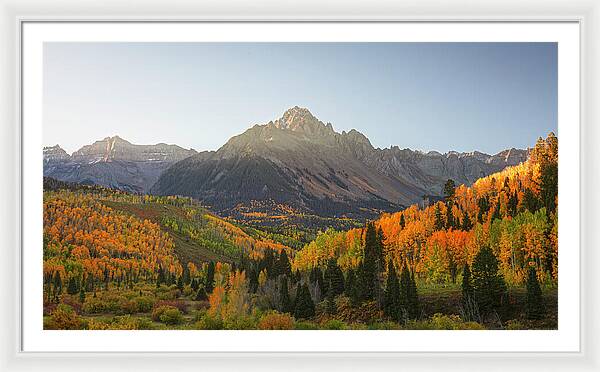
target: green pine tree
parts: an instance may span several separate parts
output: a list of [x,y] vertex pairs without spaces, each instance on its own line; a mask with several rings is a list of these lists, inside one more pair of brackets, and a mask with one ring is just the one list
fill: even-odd
[[474,297],[480,311],[486,313],[502,307],[506,291],[506,285],[503,276],[499,272],[497,259],[489,247],[483,246],[478,253],[475,258],[472,265],[472,281]]
[[329,286],[329,290],[327,294],[326,301],[326,310],[327,314],[331,315],[336,313],[337,312],[337,308],[335,302],[335,296],[333,283],[330,282]]
[[287,276],[282,276],[281,278],[279,292],[279,299],[280,311],[284,313],[291,313],[293,310],[288,288],[288,280]]
[[374,224],[371,222],[367,224],[365,235],[365,243],[362,262],[359,266],[357,283],[359,300],[363,302],[376,299],[379,293],[379,274],[378,269],[379,267],[378,260],[381,255],[380,250],[381,245]]
[[79,290],[77,280],[73,277],[71,277],[68,282],[67,289],[67,293],[71,295],[77,294]]
[[327,261],[327,266],[324,277],[325,281],[330,285],[328,289],[333,290],[333,295],[337,296],[344,293],[344,278],[343,273],[336,260],[332,258]]
[[292,272],[291,269],[291,265],[286,251],[282,249],[282,252],[279,257],[278,262],[278,271],[279,275],[284,275],[291,276]]
[[449,229],[454,228],[455,224],[455,221],[452,210],[452,206],[450,202],[449,202],[447,206],[447,210],[446,217],[447,217],[446,224],[446,229]]
[[404,214],[401,214],[399,224],[402,230],[403,229],[405,228],[405,219]]
[[181,291],[183,290],[184,286],[184,280],[183,276],[179,276],[177,280],[177,288]]
[[542,297],[542,293],[535,269],[533,266],[529,266],[528,279],[526,285],[527,289],[526,306],[526,315],[528,319],[541,319],[545,312],[544,305]]
[[453,179],[448,179],[445,184],[444,187],[443,192],[444,190],[444,196],[446,201],[451,201],[453,198],[455,193],[456,185]]
[[439,205],[440,204],[436,204],[434,211],[435,216],[434,225],[434,230],[439,231],[444,229],[444,223]]
[[392,261],[390,260],[388,264],[388,273],[384,295],[384,314],[389,317],[399,322],[401,313],[400,304],[400,284]]
[[349,269],[346,277],[345,284],[345,295],[350,298],[352,306],[357,306],[360,300],[358,290],[359,290],[358,286],[356,282],[356,277],[354,269]]
[[54,295],[55,298],[62,293],[62,280],[60,275],[58,271],[55,271],[53,279]]
[[300,284],[299,282],[296,292],[296,296],[294,310],[294,317],[298,319],[309,319],[315,315],[315,306],[310,294],[307,284]]
[[165,277],[164,272],[162,268],[163,267],[159,265],[158,273],[157,277],[156,286],[157,288],[165,282]]
[[212,293],[212,292],[214,288],[214,281],[215,267],[215,263],[212,261],[208,262],[206,278],[205,289],[207,293]]
[[473,225],[470,218],[468,213],[465,210],[465,213],[463,215],[462,225],[461,227],[463,231],[469,231],[472,229]]
[[409,309],[409,315],[414,319],[418,318],[420,313],[420,308],[417,289],[415,275],[414,271],[410,274],[409,291],[408,303]]

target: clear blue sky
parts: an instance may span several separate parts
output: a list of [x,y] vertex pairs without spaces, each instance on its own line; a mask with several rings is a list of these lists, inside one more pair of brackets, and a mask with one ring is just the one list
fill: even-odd
[[171,143],[198,150],[216,150],[231,137],[254,125],[278,118],[288,108],[296,105],[307,108],[323,122],[331,122],[337,131],[356,129],[364,133],[376,147],[398,147],[445,152],[450,150],[495,153],[509,147],[523,148],[533,145],[538,137],[557,130],[557,44],[553,43],[46,43],[44,47],[43,145],[59,144],[69,152],[98,139],[117,134],[126,139],[138,144]]

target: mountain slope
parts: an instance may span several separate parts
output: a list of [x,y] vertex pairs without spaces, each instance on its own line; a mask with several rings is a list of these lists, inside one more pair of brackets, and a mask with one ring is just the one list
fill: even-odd
[[355,130],[339,133],[335,132],[331,124],[321,122],[306,109],[295,107],[284,113],[281,118],[263,125],[256,125],[239,135],[232,138],[216,152],[198,154],[177,163],[163,173],[151,190],[152,194],[177,194],[195,197],[227,214],[231,209],[254,200],[273,201],[286,204],[303,211],[324,215],[341,215],[364,217],[376,215],[382,210],[395,210],[419,201],[425,194],[440,195],[443,183],[450,177],[458,183],[470,184],[478,178],[526,160],[527,150],[512,150],[492,156],[480,153],[425,153],[395,147],[381,150],[373,147],[367,137]]
[[135,145],[117,136],[105,138],[90,145],[86,145],[69,156],[59,145],[44,148],[44,176],[52,177],[60,180],[88,184],[96,184],[133,192],[147,192],[163,171],[176,162],[197,153],[193,150],[187,150],[175,145],[160,144],[154,145]]

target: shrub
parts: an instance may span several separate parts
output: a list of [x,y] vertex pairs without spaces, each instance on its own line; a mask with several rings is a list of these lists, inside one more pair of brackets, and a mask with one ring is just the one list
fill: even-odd
[[456,315],[447,315],[436,313],[431,319],[420,321],[411,321],[406,324],[407,329],[437,330],[484,330],[485,328],[481,324],[474,322],[466,322]]
[[121,306],[121,309],[124,313],[129,314],[133,314],[137,312],[138,312],[138,307],[136,302],[132,300],[128,300],[130,301],[124,301]]
[[151,318],[155,321],[160,321],[160,317],[165,311],[174,307],[166,305],[162,305],[164,306],[155,306],[152,312]]
[[347,329],[347,328],[346,324],[342,321],[336,319],[332,319],[323,324],[323,329],[330,330],[342,330]]
[[131,305],[126,297],[115,293],[107,293],[99,292],[96,297],[92,296],[86,296],[82,309],[86,313],[92,314],[97,313],[109,313],[124,314],[131,311]]
[[294,319],[288,314],[276,313],[278,312],[273,312],[264,315],[258,323],[258,328],[262,330],[288,330],[294,328]]
[[70,330],[83,329],[83,323],[80,318],[75,312],[71,306],[64,304],[59,304],[53,312],[51,313],[50,318],[46,324],[45,323],[45,328],[51,329]]
[[183,317],[181,311],[177,308],[173,306],[167,305],[163,305],[158,307],[155,307],[152,313],[152,320],[163,322],[163,323],[172,325],[181,323],[183,321]]
[[182,313],[177,308],[171,307],[162,312],[162,313],[159,317],[160,321],[166,324],[173,325],[182,323],[183,319]]
[[141,297],[137,297],[133,300],[136,302],[137,306],[137,311],[140,312],[150,312],[153,308],[155,303],[154,299],[148,296],[139,296]]
[[256,319],[249,315],[238,315],[240,316],[230,317],[224,320],[223,324],[225,329],[234,330],[249,330],[257,328],[257,324]]
[[199,321],[195,323],[194,327],[197,329],[206,330],[220,330],[224,329],[223,321],[218,317],[213,317],[207,314],[205,314]]
[[193,293],[194,293],[193,289],[188,285],[189,286],[185,286],[183,290],[183,295],[185,296],[189,296]]
[[135,330],[140,329],[140,323],[139,319],[127,315],[125,316],[118,316],[114,317],[107,321],[104,321],[100,319],[90,319],[88,323],[88,329],[91,330]]
[[[347,324],[356,323],[363,323],[367,324],[376,319],[381,319],[383,315],[376,302],[372,301],[360,304],[358,307],[354,307],[350,298],[343,296],[339,296],[335,299],[337,311],[334,318],[340,320]],[[318,321],[324,321],[325,319],[319,317]]]
[[187,307],[184,301],[180,300],[159,300],[154,303],[153,307],[156,308],[163,306],[169,306],[177,308],[177,309],[183,313],[187,313]]

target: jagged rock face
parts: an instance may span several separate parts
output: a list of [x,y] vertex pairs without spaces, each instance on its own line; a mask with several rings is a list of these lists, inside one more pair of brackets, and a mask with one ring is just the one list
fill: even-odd
[[44,148],[44,176],[52,177],[64,181],[101,185],[139,193],[147,192],[159,177],[161,173],[173,164],[197,153],[193,150],[187,150],[178,146],[162,144],[154,145],[135,145],[116,136],[106,138],[83,147],[70,156],[59,146]]
[[58,145],[50,147],[43,147],[43,153],[44,163],[50,162],[61,161],[65,161],[70,159],[70,155],[63,149]]
[[192,150],[187,150],[175,145],[169,145],[162,143],[154,145],[135,145],[117,136],[105,138],[90,145],[85,146],[73,153],[72,157],[75,161],[82,162],[110,162],[116,160],[138,162],[176,162],[197,153]]
[[187,195],[198,198],[222,211],[252,200],[272,200],[319,214],[338,215],[369,216],[381,209],[392,210],[420,201],[423,195],[440,195],[445,181],[451,177],[458,183],[470,184],[481,177],[526,160],[528,151],[512,149],[493,156],[480,153],[425,153],[394,147],[382,150],[374,148],[366,136],[355,130],[339,133],[335,132],[331,124],[321,122],[306,109],[295,107],[284,113],[281,118],[263,125],[255,125],[243,133],[232,138],[216,152],[195,155],[175,164],[162,175],[150,191],[154,193]]

